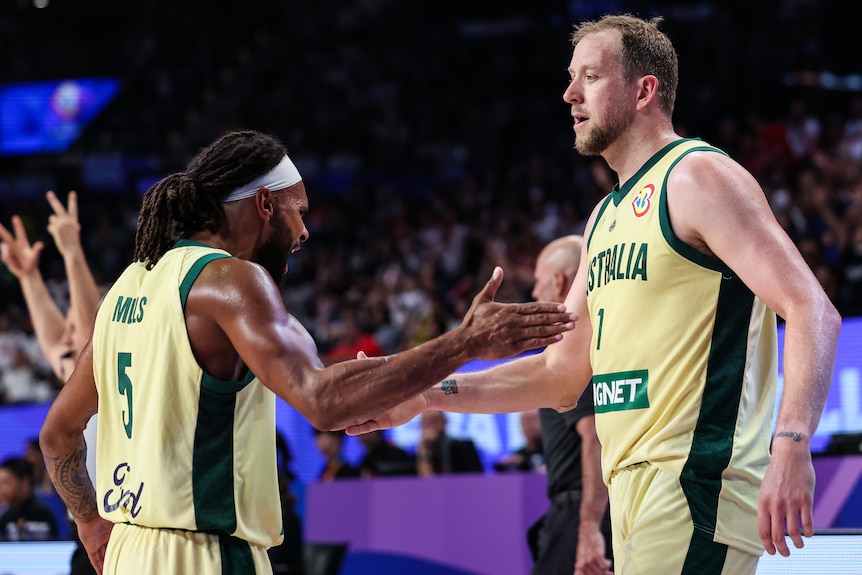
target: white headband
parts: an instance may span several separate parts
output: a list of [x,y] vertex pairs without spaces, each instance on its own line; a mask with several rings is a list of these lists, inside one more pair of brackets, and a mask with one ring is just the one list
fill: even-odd
[[238,188],[231,192],[223,201],[224,203],[236,201],[254,196],[261,187],[265,187],[272,191],[280,190],[298,183],[302,178],[292,161],[285,155],[278,165],[269,172]]

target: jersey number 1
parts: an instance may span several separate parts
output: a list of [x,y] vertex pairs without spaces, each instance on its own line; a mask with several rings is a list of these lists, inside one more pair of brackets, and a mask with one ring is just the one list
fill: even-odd
[[596,344],[596,349],[599,350],[601,345],[602,331],[603,327],[604,313],[604,308],[600,308],[598,311],[599,322],[598,329]]
[[123,411],[123,421],[125,430],[127,437],[131,439],[132,435],[132,419],[133,409],[132,386],[132,381],[126,373],[126,369],[132,365],[132,360],[131,353],[121,351],[118,355],[118,390],[120,394],[125,396],[127,400],[128,412]]

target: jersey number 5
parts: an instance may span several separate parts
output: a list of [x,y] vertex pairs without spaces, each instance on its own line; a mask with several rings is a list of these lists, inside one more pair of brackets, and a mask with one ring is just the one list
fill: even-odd
[[132,382],[125,370],[132,365],[132,358],[131,353],[121,351],[118,355],[118,390],[120,394],[126,396],[128,408],[128,414],[124,409],[123,414],[123,420],[126,436],[131,439],[132,435],[132,417],[133,413]]

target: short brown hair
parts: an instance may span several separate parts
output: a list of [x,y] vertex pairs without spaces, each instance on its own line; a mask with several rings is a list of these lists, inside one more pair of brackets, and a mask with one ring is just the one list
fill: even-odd
[[669,38],[657,28],[663,20],[662,16],[644,20],[629,14],[622,15],[607,15],[596,21],[584,22],[576,26],[572,36],[572,46],[576,46],[587,35],[610,30],[619,32],[621,40],[619,58],[623,68],[624,80],[628,81],[647,75],[654,75],[659,81],[659,99],[661,107],[668,117],[672,117],[675,101],[678,82],[678,56]]

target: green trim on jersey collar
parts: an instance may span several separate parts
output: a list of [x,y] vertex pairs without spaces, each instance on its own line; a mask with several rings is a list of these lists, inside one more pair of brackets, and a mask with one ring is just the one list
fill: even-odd
[[658,162],[672,149],[685,142],[692,141],[699,141],[701,138],[683,138],[669,143],[662,148],[651,157],[647,161],[622,187],[615,185],[611,193],[612,198],[614,205],[618,207],[622,201],[632,188],[641,178],[650,169]]
[[174,244],[171,249],[175,248],[184,247],[210,247],[208,248],[219,249],[204,243],[192,240],[184,239],[179,239]]

